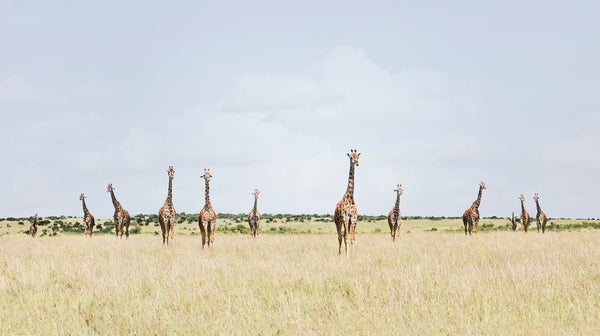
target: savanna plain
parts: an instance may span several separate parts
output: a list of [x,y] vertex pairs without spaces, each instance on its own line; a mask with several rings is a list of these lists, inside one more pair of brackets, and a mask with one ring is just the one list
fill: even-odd
[[[58,334],[137,334],[141,335],[164,334],[336,335],[340,334],[373,335],[591,335],[600,333],[600,233],[598,221],[554,220],[555,228],[570,227],[576,230],[550,230],[543,234],[537,234],[534,221],[528,233],[505,231],[506,219],[483,219],[478,234],[465,238],[459,219],[426,220],[403,220],[399,237],[392,243],[386,221],[379,218],[359,221],[354,251],[348,256],[338,256],[334,223],[314,220],[261,222],[262,233],[256,238],[236,231],[243,223],[232,218],[218,220],[214,248],[202,250],[196,223],[178,222],[174,243],[164,247],[155,226],[140,220],[129,229],[136,233],[118,240],[105,225],[106,234],[95,233],[91,239],[74,230],[51,229],[53,221],[40,226],[35,240],[26,234],[30,221],[0,221],[0,334]],[[82,218],[68,218],[65,222],[80,223]]]

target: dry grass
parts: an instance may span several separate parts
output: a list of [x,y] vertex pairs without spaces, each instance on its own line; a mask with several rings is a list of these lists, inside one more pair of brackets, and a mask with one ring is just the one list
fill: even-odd
[[342,334],[483,334],[500,335],[597,334],[600,317],[600,232],[528,233],[496,232],[466,238],[462,234],[420,233],[403,234],[394,245],[385,234],[360,234],[354,255],[337,257],[337,241],[334,235],[260,235],[256,240],[240,235],[217,235],[215,251],[202,251],[198,237],[176,237],[175,245],[163,249],[158,236],[134,235],[127,241],[108,236],[64,236],[33,239],[22,235],[0,236],[0,315],[0,334],[282,334],[333,335]]

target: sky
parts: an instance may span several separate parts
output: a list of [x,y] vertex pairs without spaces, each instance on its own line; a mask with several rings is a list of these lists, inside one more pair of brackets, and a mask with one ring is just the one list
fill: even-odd
[[386,215],[394,206],[396,184],[402,184],[401,213],[408,216],[461,216],[476,198],[480,180],[486,183],[480,208],[481,216],[509,216],[520,211],[519,194],[525,194],[525,207],[535,216],[534,192],[540,195],[540,206],[549,217],[599,218],[598,193],[600,164],[600,55],[599,22],[600,3],[592,1],[344,1],[50,1],[0,1],[0,114],[2,123],[0,217],[82,215],[80,192],[87,195],[86,204],[95,217],[111,217],[114,210],[106,186],[112,182],[117,199],[130,214],[157,213],[167,197],[168,166],[174,166],[173,199],[177,212],[197,213],[204,205],[203,168],[211,170],[210,199],[217,213],[246,213],[252,208],[254,188],[261,190],[258,206],[261,213],[332,214],[347,187],[350,148],[362,152],[355,174],[355,198],[360,215]]

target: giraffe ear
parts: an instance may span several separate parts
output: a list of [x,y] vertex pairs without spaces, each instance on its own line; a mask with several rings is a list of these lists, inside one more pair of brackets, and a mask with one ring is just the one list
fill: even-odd
[[346,156],[351,157],[349,153],[346,154],[348,155]]
[[358,153],[357,156],[358,157],[362,154],[360,153]]

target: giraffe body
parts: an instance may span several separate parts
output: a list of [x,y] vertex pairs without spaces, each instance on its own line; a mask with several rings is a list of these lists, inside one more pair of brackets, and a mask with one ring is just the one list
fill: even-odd
[[482,180],[479,185],[479,190],[477,199],[472,203],[471,207],[466,210],[463,214],[463,223],[465,231],[465,235],[469,234],[470,236],[472,232],[477,233],[478,224],[480,217],[478,208],[481,202],[482,190],[486,188],[485,184]]
[[517,224],[516,223],[514,215],[514,212],[512,212],[512,214],[510,226],[512,231],[516,231]]
[[521,211],[520,215],[521,227],[524,232],[527,233],[530,220],[530,216],[528,212],[525,210],[524,205],[524,197],[521,193],[521,195],[519,198],[521,201]]
[[209,192],[209,183],[211,176],[209,170],[205,168],[203,176],[201,177],[205,179],[205,204],[203,208],[199,213],[199,226],[202,236],[202,248],[204,249],[205,245],[207,244],[209,248],[214,247],[214,233],[216,222],[216,215],[214,210],[210,201]]
[[127,240],[129,235],[128,230],[130,222],[130,215],[126,210],[122,208],[121,204],[117,200],[114,194],[114,189],[112,185],[113,184],[109,184],[107,188],[107,192],[110,192],[112,201],[114,206],[115,210],[113,217],[114,222],[115,226],[116,236],[122,238],[123,232],[123,228],[125,228],[126,238]]
[[169,166],[169,168],[167,171],[169,176],[168,193],[167,198],[162,206],[159,210],[158,216],[159,222],[161,228],[163,241],[163,246],[166,242],[167,246],[169,242],[169,233],[170,233],[172,242],[174,242],[174,227],[176,216],[176,212],[172,200],[172,181],[174,177],[174,171],[172,166]]
[[36,212],[33,223],[31,225],[29,231],[30,229],[30,233],[33,239],[34,238],[35,238],[37,231],[37,219],[38,215]]
[[389,212],[388,217],[388,222],[390,229],[392,239],[394,242],[401,224],[401,214],[399,208],[400,195],[401,195],[403,191],[400,184],[396,186],[398,187],[394,190],[397,194],[396,202],[393,209]]
[[547,218],[546,214],[542,211],[540,206],[539,203],[539,197],[537,193],[536,193],[534,197],[534,199],[536,203],[537,212],[536,216],[537,232],[539,233],[541,228],[543,234],[544,232],[545,234],[545,228],[547,220]]
[[248,221],[250,228],[252,237],[257,237],[260,218],[260,214],[257,209],[257,201],[259,193],[260,193],[258,189],[254,189],[256,190],[252,193],[255,197],[254,201],[254,205],[252,209],[248,215]]
[[341,201],[337,203],[334,214],[334,219],[338,235],[339,248],[337,253],[341,254],[341,248],[342,240],[344,241],[346,254],[348,256],[348,242],[352,247],[352,251],[354,248],[355,234],[355,230],[357,222],[357,208],[353,197],[354,191],[354,166],[359,166],[358,158],[361,153],[356,153],[356,150],[351,150],[351,154],[347,154],[350,159],[350,167],[347,191],[344,195]]
[[80,200],[82,201],[84,215],[83,219],[85,228],[84,229],[84,235],[88,235],[89,232],[90,238],[91,238],[94,226],[95,226],[95,220],[94,218],[89,211],[86,206],[85,200],[86,196],[82,193],[80,196]]

